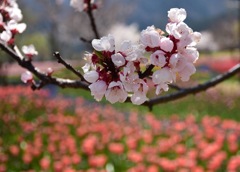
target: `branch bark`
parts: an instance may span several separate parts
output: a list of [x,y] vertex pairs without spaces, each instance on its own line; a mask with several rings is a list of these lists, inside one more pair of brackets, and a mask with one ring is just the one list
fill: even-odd
[[226,73],[219,75],[204,83],[193,87],[182,89],[179,90],[174,93],[165,95],[166,96],[162,96],[151,99],[143,104],[144,106],[148,106],[151,110],[151,107],[157,104],[164,103],[171,101],[176,100],[180,98],[184,97],[190,94],[195,94],[206,90],[217,85],[218,84],[226,80],[240,72],[240,64],[237,64],[228,71]]
[[42,83],[41,82],[41,87],[46,86],[44,85],[51,84],[56,85],[62,88],[81,88],[85,90],[89,90],[88,85],[87,83],[81,81],[75,80],[66,79],[62,78],[58,78],[50,76],[40,71],[33,65],[31,61],[25,60],[22,55],[18,55],[21,53],[19,52],[15,52],[17,51],[13,50],[17,48],[12,49],[7,45],[1,41],[0,42],[0,48],[8,54],[15,60],[17,61],[20,66],[28,70],[34,74]]
[[62,58],[59,52],[55,52],[53,55],[57,58],[58,62],[59,63],[63,64],[65,67],[76,75],[82,80],[80,81],[85,81],[85,80],[83,76],[79,71],[74,69],[73,67],[64,60]]
[[91,3],[91,0],[88,0],[87,3],[88,4],[87,13],[89,17],[91,25],[91,27],[94,33],[96,39],[99,39],[100,38],[96,24],[95,19],[93,15],[93,11]]

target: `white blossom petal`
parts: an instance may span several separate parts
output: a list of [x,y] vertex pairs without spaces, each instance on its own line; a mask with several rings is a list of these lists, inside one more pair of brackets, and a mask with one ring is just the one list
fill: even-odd
[[108,88],[105,94],[106,99],[111,103],[114,104],[112,103],[120,102],[124,102],[127,98],[128,94],[127,93],[124,89],[122,83],[119,81],[116,82],[114,81],[110,83]]
[[166,57],[163,55],[166,54],[162,51],[159,50],[155,51],[155,52],[151,54],[150,59],[150,63],[156,66],[163,67],[166,63]]
[[91,93],[92,97],[93,95],[94,97],[97,101],[100,101],[103,97],[106,91],[107,87],[107,86],[106,82],[105,82],[101,80],[100,80],[96,82],[95,82],[90,85],[89,86]]
[[113,52],[115,49],[115,44],[114,37],[112,35],[108,35],[108,36],[103,37],[100,39],[93,39],[92,44],[93,48],[98,51],[108,51]]
[[174,46],[173,42],[168,38],[164,37],[162,39],[161,37],[160,44],[160,48],[165,51],[167,52],[171,52]]
[[145,93],[138,91],[136,92],[131,96],[131,100],[133,104],[140,105],[146,101],[147,100],[149,99],[147,98]]
[[91,83],[96,82],[97,81],[99,77],[99,73],[93,70],[91,71],[87,72],[84,74],[84,78],[87,79],[85,80]]
[[21,78],[22,82],[27,83],[31,81],[32,81],[33,77],[31,73],[32,72],[26,71],[25,72],[21,74]]
[[159,70],[158,70],[153,73],[152,79],[154,84],[167,83],[172,83],[174,79],[174,75],[173,74],[170,70],[169,68],[163,68]]
[[160,45],[160,37],[159,33],[155,30],[154,26],[149,26],[151,27],[147,27],[147,29],[143,30],[141,33],[140,39],[142,44],[147,47],[147,46],[152,48],[157,47]]
[[184,21],[186,18],[187,14],[185,10],[186,9],[180,8],[181,9],[177,8],[171,8],[168,12],[168,16],[171,22],[179,23],[180,22]]
[[121,55],[123,54],[117,53],[115,55],[114,53],[111,57],[112,61],[113,62],[115,66],[120,67],[124,65],[125,65],[126,61],[124,57]]

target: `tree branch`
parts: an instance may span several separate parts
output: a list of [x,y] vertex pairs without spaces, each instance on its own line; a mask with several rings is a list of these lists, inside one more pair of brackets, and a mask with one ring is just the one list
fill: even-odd
[[[40,89],[46,85],[48,84],[52,84],[58,86],[62,88],[80,88],[85,90],[89,90],[88,85],[89,87],[89,84],[85,82],[76,80],[65,79],[61,78],[57,78],[53,77],[41,72],[34,66],[33,66],[32,62],[24,59],[20,52],[21,51],[16,51],[16,47],[14,48],[13,49],[1,41],[0,42],[0,48],[8,54],[15,60],[17,61],[19,65],[33,73],[40,81],[39,85],[35,83],[32,85],[32,89]],[[233,76],[240,72],[240,64],[237,64],[227,72],[223,74],[219,75],[204,83],[193,87],[187,88],[182,88],[176,87],[174,86],[177,91],[174,93],[169,94],[151,99],[143,104],[141,105],[146,106],[151,110],[154,105],[171,101],[184,97],[190,94],[195,94],[206,90],[212,87],[213,87],[227,79],[228,79]],[[150,67],[141,75],[145,75],[147,73],[146,71],[151,71],[151,67],[149,66]],[[130,102],[130,98],[128,98],[126,102]]]
[[219,75],[214,78],[213,78],[207,82],[198,85],[193,87],[182,89],[174,93],[165,95],[166,96],[162,96],[151,99],[143,104],[145,106],[147,106],[151,108],[152,106],[157,104],[164,103],[178,99],[186,96],[190,94],[195,94],[206,90],[217,85],[218,84],[231,77],[237,74],[238,73],[240,73],[240,64],[237,64],[227,72],[223,74]]
[[100,38],[97,28],[96,24],[95,19],[92,12],[93,8],[92,10],[91,0],[88,0],[87,2],[88,8],[87,9],[87,13],[89,17],[91,23],[91,27],[94,33],[96,39],[99,39]]
[[34,66],[33,66],[32,62],[24,59],[23,60],[21,56],[19,56],[20,51],[18,52],[17,52],[12,49],[7,45],[4,42],[0,41],[0,48],[8,54],[15,60],[17,61],[20,66],[28,70],[34,74],[37,78],[41,80],[41,83],[37,86],[36,84],[34,87],[35,89],[39,89],[48,84],[51,84],[56,85],[62,88],[68,88],[66,87],[73,88],[81,88],[87,90],[89,90],[88,85],[87,83],[81,81],[59,78],[52,77],[46,74],[41,72]]
[[139,73],[139,78],[143,79],[144,78],[150,75],[151,75],[152,71],[152,70],[154,67],[154,65],[150,64],[152,65],[149,65],[143,73]]
[[84,77],[83,76],[79,71],[74,69],[72,66],[62,59],[62,58],[59,52],[55,52],[53,55],[57,58],[58,62],[59,63],[63,64],[66,68],[78,76],[81,80],[81,81],[85,81]]

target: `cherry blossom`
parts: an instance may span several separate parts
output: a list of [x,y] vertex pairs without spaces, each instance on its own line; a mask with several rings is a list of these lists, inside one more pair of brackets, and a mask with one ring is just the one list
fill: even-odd
[[154,26],[150,26],[148,27],[147,28],[147,29],[142,31],[141,34],[141,35],[140,39],[142,44],[147,47],[147,46],[152,48],[156,47],[160,45],[160,36],[158,32],[157,31]]
[[[194,63],[199,59],[199,53],[195,47],[201,38],[201,34],[192,30],[184,21],[187,16],[185,9],[173,8],[168,11],[169,21],[165,28],[166,32],[152,26],[148,26],[145,30],[141,31],[139,40],[137,44],[133,44],[130,40],[125,40],[119,45],[115,45],[115,38],[110,34],[99,39],[93,39],[91,43],[94,51],[85,53],[84,58],[86,62],[82,68],[83,72],[83,82],[87,83],[93,97],[99,102],[104,97],[111,103],[124,102],[129,98],[133,104],[139,105],[148,100],[148,91],[153,88],[157,95],[164,91],[168,91],[168,85],[176,81],[177,76],[183,81],[188,81],[191,75],[197,72]],[[26,28],[26,23],[21,23],[22,17],[22,13],[15,0],[7,0],[6,3],[2,3],[0,7],[1,11],[0,16],[0,39],[4,42],[13,46],[15,35],[23,32]],[[70,5],[78,11],[85,11],[96,8],[96,3],[92,0],[70,0]],[[23,46],[22,50],[28,60],[32,60],[33,55],[39,55],[32,44],[28,46]],[[22,75],[21,79],[26,83],[33,80],[28,71]],[[48,68],[46,75],[51,76],[53,70]],[[91,7],[87,6],[91,3]]]
[[21,80],[25,83],[29,83],[33,81],[33,77],[31,73],[32,72],[27,71],[21,74]]
[[108,35],[108,36],[103,37],[100,39],[93,39],[92,44],[93,48],[98,51],[106,51],[113,52],[115,49],[115,44],[114,37],[112,35]]
[[168,11],[168,16],[170,21],[173,22],[177,23],[182,22],[185,20],[187,15],[185,9],[181,8],[180,9],[176,8],[173,8]]
[[99,77],[99,76],[98,72],[97,72],[93,70],[91,71],[89,71],[84,74],[84,78],[89,82],[92,83],[97,81]]
[[[186,10],[174,8],[167,13],[170,21],[166,26],[167,35],[162,31],[151,25],[141,32],[140,37],[139,44],[133,44],[128,39],[122,42],[119,49],[115,48],[115,39],[111,34],[98,39],[93,39],[92,44],[94,51],[85,55],[86,63],[83,67],[84,77],[88,82],[92,83],[89,87],[94,97],[99,101],[105,96],[110,103],[123,102],[129,97],[133,104],[139,105],[148,100],[147,94],[149,87],[145,77],[150,77],[155,85],[157,95],[164,91],[168,91],[168,84],[175,82],[178,75],[182,81],[188,81],[190,77],[196,70],[194,64],[200,55],[194,46],[199,42],[201,35],[199,32],[194,32],[188,25],[183,22],[186,17]],[[143,75],[144,71],[142,67],[145,65],[152,65],[153,69],[149,74]],[[103,92],[99,93],[98,84],[102,84]],[[150,58],[143,54],[146,52],[150,53]]]
[[22,48],[23,53],[30,59],[28,60],[31,60],[33,56],[38,55],[38,53],[35,48],[34,45],[30,44],[32,45],[26,46],[25,44]]
[[155,51],[155,52],[151,54],[150,59],[150,63],[156,66],[162,67],[166,64],[166,60],[165,53],[163,51],[159,50]]
[[5,30],[7,31],[2,31],[4,32],[0,33],[0,39],[4,41],[5,42],[9,42],[10,41],[12,37],[12,34],[9,30]]
[[174,80],[175,82],[175,76],[173,72],[168,68],[163,68],[154,72],[152,77],[154,85],[155,83],[157,87],[156,92],[157,96],[161,91],[161,90],[168,91],[168,84],[173,82]]
[[107,87],[107,86],[106,82],[102,81],[103,80],[98,80],[98,81],[93,83],[90,85],[89,86],[91,92],[91,96],[92,94],[96,100],[99,101],[102,99],[106,91]]
[[119,53],[115,53],[117,54],[113,54],[111,57],[112,60],[115,66],[119,67],[123,66],[126,62],[125,58]]
[[76,10],[80,12],[82,12],[83,11],[85,7],[84,0],[71,0],[70,2],[70,6],[71,6]]
[[50,76],[51,76],[54,71],[53,69],[49,67],[48,69],[47,67],[47,75]]
[[22,9],[19,9],[17,2],[13,0],[6,0],[3,2],[1,2],[0,9],[0,36],[1,40],[9,44],[9,45],[13,45],[14,43],[14,39],[15,35],[23,32],[26,28],[26,24],[24,23],[18,23],[22,20],[23,16],[21,10]]
[[110,83],[107,90],[105,94],[106,99],[110,102],[113,103],[120,102],[124,102],[127,98],[128,95],[126,91],[124,90],[123,85],[120,81],[116,82],[114,82],[114,81]]
[[148,99],[146,95],[148,91],[149,88],[146,82],[142,80],[138,79],[140,80],[138,80],[139,82],[136,89],[136,86],[135,89],[134,93],[131,97],[131,100],[133,104],[139,105],[143,103],[147,100],[148,100]]

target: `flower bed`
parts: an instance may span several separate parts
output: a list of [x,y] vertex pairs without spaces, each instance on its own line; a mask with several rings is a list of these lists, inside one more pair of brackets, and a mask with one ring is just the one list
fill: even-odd
[[46,91],[33,92],[29,89],[24,87],[0,87],[0,97],[1,101],[0,108],[0,171],[57,171],[61,172],[84,171],[92,172],[97,171],[106,171],[110,172],[115,171],[143,172],[174,171],[228,171],[232,172],[240,170],[240,157],[239,153],[240,145],[240,123],[232,120],[223,120],[217,117],[203,117],[201,121],[198,121],[191,115],[184,119],[179,119],[176,114],[167,119],[159,119],[150,113],[141,115],[136,112],[129,112],[127,115],[117,111],[108,105],[103,107],[92,105],[88,105],[80,98],[73,100],[67,100],[59,97],[55,99],[49,99]]

